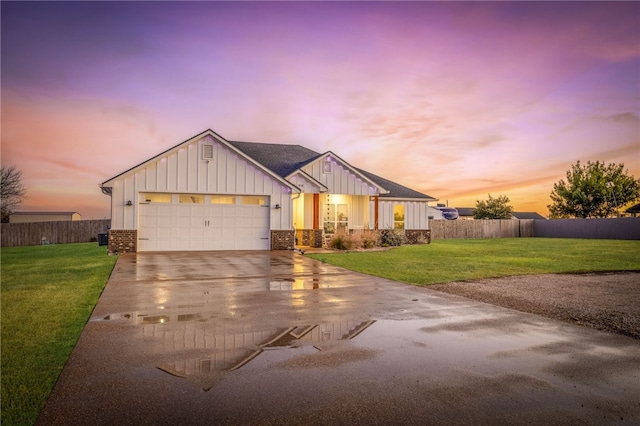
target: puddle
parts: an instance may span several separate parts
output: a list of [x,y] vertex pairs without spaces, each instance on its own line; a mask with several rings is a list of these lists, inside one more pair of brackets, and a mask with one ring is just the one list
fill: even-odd
[[321,284],[319,278],[277,278],[269,282],[268,286],[268,290],[273,291],[283,291],[306,290],[313,290],[321,288],[331,288],[327,283]]
[[[155,334],[153,329],[144,334],[160,338],[173,349],[173,353],[207,352],[206,355],[187,357],[176,357],[171,361],[158,364],[156,368],[168,374],[189,380],[206,390],[210,389],[223,373],[232,372],[239,370],[253,370],[273,367],[299,356],[311,356],[332,347],[338,342],[351,341],[377,322],[372,320],[315,324],[241,332],[229,329],[226,334],[222,333],[208,336],[202,335],[202,340],[198,341],[197,333],[192,333],[186,330],[167,334],[161,333]],[[143,321],[143,325],[162,324],[157,317],[150,317],[153,321]]]

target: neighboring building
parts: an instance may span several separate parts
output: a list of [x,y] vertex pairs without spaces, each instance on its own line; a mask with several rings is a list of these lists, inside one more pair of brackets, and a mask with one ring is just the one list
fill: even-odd
[[625,210],[625,212],[631,214],[632,217],[640,217],[640,204],[637,204]]
[[[547,219],[536,212],[512,212],[512,219]],[[457,210],[458,210],[459,218],[461,219],[474,220],[475,208],[462,207],[458,207]]]
[[76,212],[49,212],[27,211],[15,212],[10,215],[9,219],[9,223],[26,223],[41,222],[64,221],[76,221],[81,220],[81,215]]
[[515,219],[523,219],[521,220],[528,219],[546,219],[545,217],[536,212],[513,212],[512,214],[512,218]]
[[109,251],[222,250],[269,250],[292,249],[295,244],[321,248],[324,235],[340,230],[383,229],[402,229],[411,243],[428,234],[428,203],[436,199],[363,170],[354,167],[332,152],[318,153],[302,146],[228,141],[211,130],[207,130],[132,168],[102,183],[102,191],[111,197],[111,228],[109,238]]
[[474,219],[475,209],[476,208],[461,207],[457,207],[458,212],[459,216],[459,219],[472,220]]

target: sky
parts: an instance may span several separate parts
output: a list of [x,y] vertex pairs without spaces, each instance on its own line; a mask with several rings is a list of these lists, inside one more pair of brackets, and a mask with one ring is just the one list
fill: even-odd
[[1,1],[1,165],[21,169],[28,194],[18,210],[78,211],[84,219],[109,217],[110,198],[100,192],[99,184],[209,128],[229,140],[303,145],[319,152],[331,151],[353,165],[429,195],[453,207],[475,207],[476,201],[506,195],[516,211],[535,211],[547,216],[552,188],[576,162],[599,161],[624,164],[629,174],[640,179],[640,2],[34,2]]

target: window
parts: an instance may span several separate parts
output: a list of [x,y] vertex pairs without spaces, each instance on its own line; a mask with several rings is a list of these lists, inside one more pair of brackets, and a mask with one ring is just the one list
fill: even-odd
[[394,206],[394,229],[404,230],[405,212],[405,206],[401,204],[397,204],[395,205]]
[[325,204],[324,218],[324,229],[325,233],[333,233],[339,230],[346,230],[348,227],[348,204],[332,204]]
[[265,205],[265,197],[263,196],[242,196],[242,204],[245,205],[261,205],[259,206]]
[[161,193],[145,193],[144,196],[144,201],[148,203],[171,203],[172,201],[172,196],[171,194]]
[[235,204],[235,196],[234,196],[213,195],[212,197],[211,195],[211,204]]
[[200,195],[180,194],[179,197],[179,203],[194,204],[204,204],[204,196]]

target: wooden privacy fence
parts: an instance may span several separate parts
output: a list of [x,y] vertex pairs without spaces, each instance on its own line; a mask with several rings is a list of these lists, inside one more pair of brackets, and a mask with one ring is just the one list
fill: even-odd
[[430,220],[429,223],[432,239],[460,239],[483,238],[501,238],[524,237],[534,237],[534,228],[532,219],[524,220]]
[[25,246],[47,244],[79,243],[84,242],[97,241],[98,234],[103,233],[107,233],[111,222],[110,218],[99,220],[64,221],[48,222],[26,223],[2,223],[0,231],[1,233],[1,246],[6,247]]

